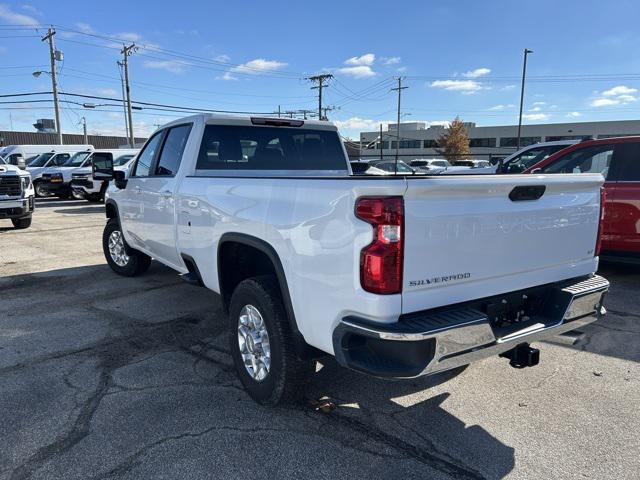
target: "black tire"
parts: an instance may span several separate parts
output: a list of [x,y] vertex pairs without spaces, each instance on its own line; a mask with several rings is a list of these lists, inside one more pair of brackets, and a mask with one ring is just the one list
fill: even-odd
[[85,201],[86,200],[90,203],[103,203],[104,199],[100,194],[93,194],[85,197]]
[[[273,276],[267,275],[250,278],[241,282],[236,288],[231,298],[228,323],[231,354],[240,380],[248,394],[258,403],[267,406],[295,403],[301,400],[304,393],[304,387],[312,371],[314,362],[300,359],[295,352],[292,334],[283,305],[281,294],[277,281]],[[241,312],[246,305],[251,305],[259,311],[267,330],[270,347],[270,367],[265,379],[255,380],[248,372],[241,355],[238,337],[238,324]]]
[[65,192],[63,193],[59,193],[55,195],[60,199],[65,200],[66,200],[72,197],[72,194],[69,192]]
[[27,217],[19,218],[15,218],[11,219],[13,225],[15,229],[25,229],[30,227],[32,222],[32,218],[33,217],[29,216]]
[[122,237],[125,252],[128,257],[125,264],[119,265],[112,257],[109,247],[109,243],[112,233],[119,232],[121,236],[122,234],[118,219],[113,218],[108,220],[103,232],[103,251],[108,264],[113,271],[120,275],[130,277],[139,275],[145,272],[149,267],[152,259],[147,255],[130,247]]

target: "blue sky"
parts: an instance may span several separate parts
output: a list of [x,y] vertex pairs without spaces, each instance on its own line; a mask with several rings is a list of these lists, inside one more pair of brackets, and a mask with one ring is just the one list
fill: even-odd
[[[266,112],[317,108],[316,94],[306,76],[329,71],[336,76],[325,91],[325,105],[339,107],[329,113],[345,135],[357,137],[361,130],[377,129],[380,122],[395,121],[396,95],[390,91],[397,76],[404,76],[403,121],[443,122],[458,116],[481,125],[503,125],[516,123],[523,48],[530,48],[524,123],[638,119],[640,79],[640,1],[452,1],[328,1],[319,3],[286,1],[221,1],[167,2],[128,1],[0,2],[0,95],[51,90],[49,76],[32,77],[33,70],[48,70],[48,48],[38,37],[50,23],[57,26],[57,49],[64,51],[64,62],[59,64],[61,91],[120,99],[121,87],[116,61],[120,59],[118,39],[142,46],[129,60],[133,99],[145,102],[212,109]],[[63,132],[80,132],[79,118],[85,115],[90,133],[124,134],[123,109],[106,105],[91,111],[73,103],[65,103],[62,115]],[[34,119],[54,117],[49,103],[0,104],[0,129],[33,130]],[[135,134],[147,134],[158,125],[177,117],[179,113],[145,109],[134,113]],[[66,102],[114,103],[66,96]],[[47,97],[21,97],[23,101]]]

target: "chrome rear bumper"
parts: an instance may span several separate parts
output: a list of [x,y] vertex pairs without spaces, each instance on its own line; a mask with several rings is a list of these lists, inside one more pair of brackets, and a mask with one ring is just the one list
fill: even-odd
[[499,297],[471,302],[453,307],[422,312],[401,317],[397,323],[383,325],[352,317],[345,317],[335,330],[333,336],[334,352],[339,363],[353,369],[381,377],[409,378],[441,372],[510,350],[520,344],[534,342],[579,328],[597,320],[606,313],[602,302],[610,284],[605,278],[596,275],[590,278],[550,285],[543,290],[546,299],[543,307],[523,321],[500,327],[488,317],[485,306]]

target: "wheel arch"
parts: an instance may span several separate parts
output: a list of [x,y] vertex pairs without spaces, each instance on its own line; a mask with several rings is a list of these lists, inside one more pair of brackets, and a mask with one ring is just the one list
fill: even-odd
[[109,219],[114,218],[118,219],[119,218],[119,214],[117,205],[115,201],[110,199],[108,199],[105,203],[105,213],[107,218]]
[[255,263],[260,264],[262,260],[267,259],[277,280],[280,290],[289,325],[294,336],[296,349],[299,355],[306,357],[317,356],[317,351],[306,343],[299,329],[292,303],[286,275],[278,254],[270,244],[263,240],[247,234],[229,232],[222,235],[218,244],[217,257],[219,288],[225,310],[228,311],[229,302],[234,288],[239,282],[256,274],[264,274],[265,265],[258,267],[259,271],[249,270],[253,274],[246,276],[231,277],[227,269],[234,262],[224,256],[230,252],[230,248],[241,254],[260,255],[264,257]]

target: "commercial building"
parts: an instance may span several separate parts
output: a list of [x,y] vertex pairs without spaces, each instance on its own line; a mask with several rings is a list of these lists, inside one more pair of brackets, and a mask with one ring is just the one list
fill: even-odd
[[[13,145],[54,145],[58,143],[58,138],[56,133],[12,131],[0,131],[0,146]],[[82,134],[63,134],[63,143],[66,145],[92,144],[95,148],[115,148],[128,147],[128,139],[125,137],[116,136],[88,135],[86,143]],[[135,141],[136,146],[141,146],[146,140],[146,138],[136,136]]]
[[[383,130],[381,139],[379,131],[360,133],[361,158],[379,158],[381,147],[383,157],[395,157],[398,132],[400,137],[399,152],[402,159],[437,157],[438,138],[446,131],[446,127],[438,125],[427,126],[421,122],[401,123],[399,133],[396,124],[389,124],[387,130]],[[527,125],[522,125],[520,146],[524,146],[540,142],[567,139],[606,138],[621,136],[640,135],[640,119],[619,121],[583,122]],[[515,151],[517,142],[517,125],[477,127],[475,123],[465,123],[470,140],[471,154],[477,158],[504,157]]]

